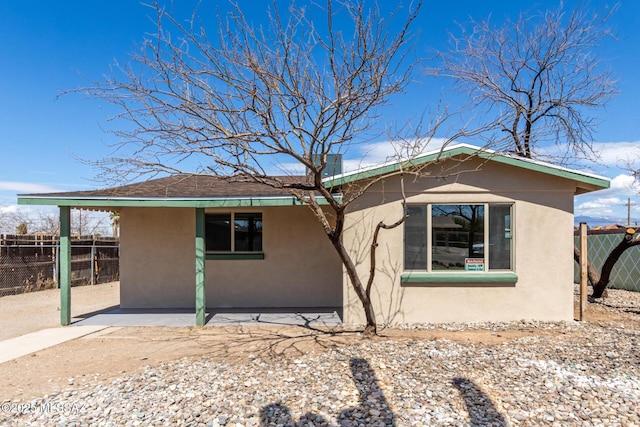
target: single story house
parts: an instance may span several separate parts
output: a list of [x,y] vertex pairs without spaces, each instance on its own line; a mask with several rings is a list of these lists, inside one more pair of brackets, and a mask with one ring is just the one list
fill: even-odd
[[[529,320],[573,320],[573,196],[609,187],[608,179],[580,171],[462,144],[422,155],[411,163],[424,169],[419,177],[408,174],[378,181],[349,207],[343,240],[365,281],[370,267],[369,253],[373,231],[378,222],[394,223],[406,212],[409,216],[400,227],[380,231],[375,282],[372,295],[379,324]],[[194,309],[198,326],[205,323],[206,311],[265,308],[297,311],[334,308],[346,324],[364,324],[364,312],[336,253],[310,209],[283,190],[251,182],[240,182],[213,176],[179,175],[103,190],[19,195],[19,204],[60,206],[63,256],[69,241],[69,208],[98,209],[119,212],[121,229],[120,302],[122,308]],[[392,163],[325,178],[326,185],[344,194],[358,189],[362,183],[406,166],[399,163]],[[62,324],[69,324],[69,272],[65,258],[61,270]],[[289,176],[282,179],[299,180],[303,177]]]

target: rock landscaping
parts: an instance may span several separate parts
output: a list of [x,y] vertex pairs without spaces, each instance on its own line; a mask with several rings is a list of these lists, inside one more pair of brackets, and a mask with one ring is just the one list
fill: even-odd
[[590,310],[618,314],[615,321],[569,322],[532,322],[399,326],[404,329],[487,330],[497,338],[515,329],[528,329],[534,333],[499,342],[455,341],[443,338],[433,340],[407,339],[368,339],[356,337],[351,344],[296,355],[263,353],[242,354],[234,363],[205,356],[186,358],[145,367],[141,372],[118,376],[105,381],[98,378],[77,386],[71,377],[67,387],[28,402],[4,401],[0,415],[0,425],[13,426],[245,426],[628,426],[640,426],[640,293],[610,290],[604,303],[592,304]]

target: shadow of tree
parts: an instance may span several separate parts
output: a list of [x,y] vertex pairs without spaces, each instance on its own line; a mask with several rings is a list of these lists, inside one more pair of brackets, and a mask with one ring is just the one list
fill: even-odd
[[[352,408],[348,408],[341,411],[337,418],[341,427],[362,426],[396,426],[396,418],[388,403],[375,375],[367,360],[359,358],[350,360],[350,366],[353,380],[359,393],[359,406]],[[321,426],[330,426],[329,421],[317,414],[307,413],[301,417],[297,424],[292,418],[288,407],[278,403],[272,403],[262,408],[260,413],[261,425],[264,427],[281,425],[286,426],[302,425]]]
[[453,385],[458,389],[465,403],[470,419],[470,426],[486,426],[505,427],[509,425],[505,419],[498,411],[495,407],[490,397],[485,393],[472,381],[465,378],[457,377],[452,380]]

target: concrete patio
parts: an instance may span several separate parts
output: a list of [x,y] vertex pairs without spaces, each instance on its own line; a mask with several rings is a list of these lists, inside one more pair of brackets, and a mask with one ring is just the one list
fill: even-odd
[[[331,310],[312,312],[296,312],[292,310],[252,309],[253,310],[213,311],[207,311],[205,326],[290,326],[313,327],[331,327],[343,325],[340,317],[335,310]],[[191,309],[180,310],[148,309],[126,309],[118,308],[112,311],[96,314],[74,323],[70,326],[145,326],[168,327],[186,327],[195,326],[195,312]]]

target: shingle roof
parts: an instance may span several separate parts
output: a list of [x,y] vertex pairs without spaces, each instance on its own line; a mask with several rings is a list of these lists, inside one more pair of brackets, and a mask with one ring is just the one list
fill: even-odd
[[[95,208],[109,207],[114,208],[129,206],[170,207],[222,207],[245,206],[272,206],[301,204],[298,200],[285,189],[251,181],[218,176],[196,175],[175,175],[122,186],[98,190],[17,195],[19,204],[50,205]],[[287,184],[304,182],[305,176],[275,176],[282,182]]]
[[[31,194],[25,196],[32,196],[60,198],[134,198],[185,199],[198,199],[228,197],[266,197],[291,196],[287,190],[252,181],[241,180],[237,178],[205,175],[175,175],[122,186],[96,190]],[[305,176],[279,176],[274,177],[287,184],[294,183],[302,183]]]

